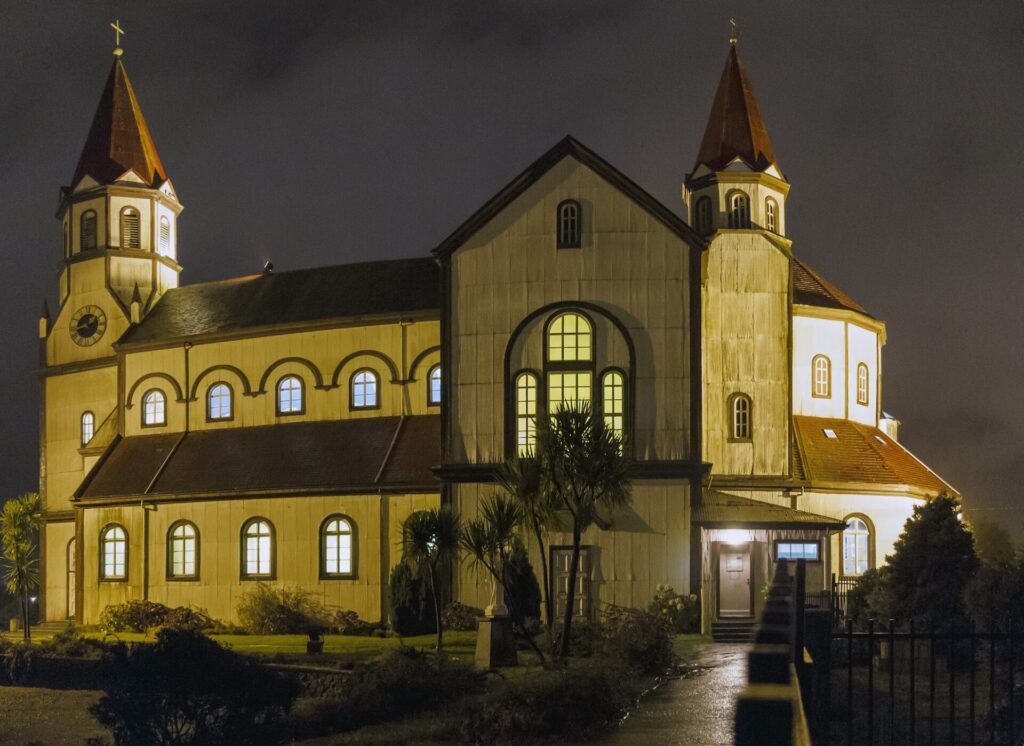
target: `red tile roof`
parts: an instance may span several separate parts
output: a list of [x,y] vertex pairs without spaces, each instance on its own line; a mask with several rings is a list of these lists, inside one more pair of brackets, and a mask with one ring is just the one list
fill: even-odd
[[855,311],[870,316],[864,308],[850,297],[803,262],[793,257],[792,262],[792,275],[794,298],[794,303],[822,307],[846,309]]

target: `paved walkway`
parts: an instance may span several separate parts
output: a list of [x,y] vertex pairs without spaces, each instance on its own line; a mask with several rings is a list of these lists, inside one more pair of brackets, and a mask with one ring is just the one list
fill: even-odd
[[658,746],[665,744],[692,746],[726,746],[733,743],[733,721],[737,696],[745,684],[747,644],[698,643],[687,649],[683,655],[685,673],[681,678],[668,682],[642,700],[639,706],[615,732],[595,742],[601,746]]

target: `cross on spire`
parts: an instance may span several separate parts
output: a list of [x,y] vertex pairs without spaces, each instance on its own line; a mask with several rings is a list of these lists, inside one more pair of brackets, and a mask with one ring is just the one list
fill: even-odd
[[729,40],[731,45],[736,45],[738,39],[737,28],[737,24],[735,18],[730,18],[729,22],[731,27],[730,39]]
[[122,51],[120,45],[120,37],[125,33],[119,25],[119,18],[115,22],[110,24],[110,27],[115,30],[115,46],[114,55],[119,56]]

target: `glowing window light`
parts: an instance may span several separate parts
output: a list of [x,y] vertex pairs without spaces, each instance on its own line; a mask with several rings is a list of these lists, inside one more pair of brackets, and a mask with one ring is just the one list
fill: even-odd
[[731,545],[741,545],[751,542],[751,536],[749,531],[741,529],[726,529],[721,531],[720,536],[722,542]]

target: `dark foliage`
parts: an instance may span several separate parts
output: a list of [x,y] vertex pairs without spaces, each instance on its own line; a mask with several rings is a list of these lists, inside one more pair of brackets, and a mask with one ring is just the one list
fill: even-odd
[[335,613],[331,626],[331,632],[349,636],[384,637],[387,631],[386,625],[380,622],[369,622],[360,618],[356,611],[346,610],[340,610]]
[[459,631],[477,631],[478,623],[485,613],[480,609],[456,601],[447,604],[442,612],[442,624],[446,630]]
[[887,566],[880,569],[871,568],[860,576],[854,586],[849,589],[847,599],[847,619],[851,620],[857,629],[866,629],[870,619],[875,619],[881,621],[891,618],[890,613],[888,579],[889,570]]
[[515,541],[508,560],[507,574],[508,580],[508,592],[506,596],[506,602],[513,618],[525,620],[539,619],[541,614],[541,592],[534,570],[529,560],[528,551],[521,541]]
[[403,562],[393,568],[390,578],[391,612],[391,626],[400,636],[413,636],[437,632],[433,611],[433,599],[424,578],[415,578],[411,569]]
[[323,631],[330,628],[327,612],[321,603],[306,590],[274,587],[261,583],[244,593],[238,605],[237,612],[240,622],[251,634],[305,634],[311,631]]
[[213,620],[202,610],[186,607],[171,608],[156,602],[137,600],[132,600],[124,603],[109,605],[102,612],[100,618],[100,626],[105,632],[114,633],[126,631],[141,632],[156,628],[167,627],[176,629],[205,630],[213,626]]
[[1007,562],[996,564],[982,563],[965,590],[964,597],[965,605],[978,628],[984,630],[1008,631],[1010,624],[1017,630],[1024,629],[1024,562]]
[[197,632],[166,629],[157,632],[157,643],[117,649],[109,661],[111,682],[104,697],[89,710],[99,722],[112,729],[116,745],[141,744],[192,746],[232,743],[258,744],[279,743],[285,739],[280,723],[297,695],[295,685],[251,659],[229,651]]
[[659,584],[656,588],[655,596],[648,608],[648,612],[665,618],[676,633],[682,634],[700,632],[701,610],[699,597],[695,594],[683,595],[676,593],[672,586],[665,584]]
[[670,622],[663,616],[629,608],[612,606],[603,612],[600,631],[603,650],[607,656],[618,660],[636,669],[639,673],[649,676],[663,675],[677,662],[673,647],[674,633]]

